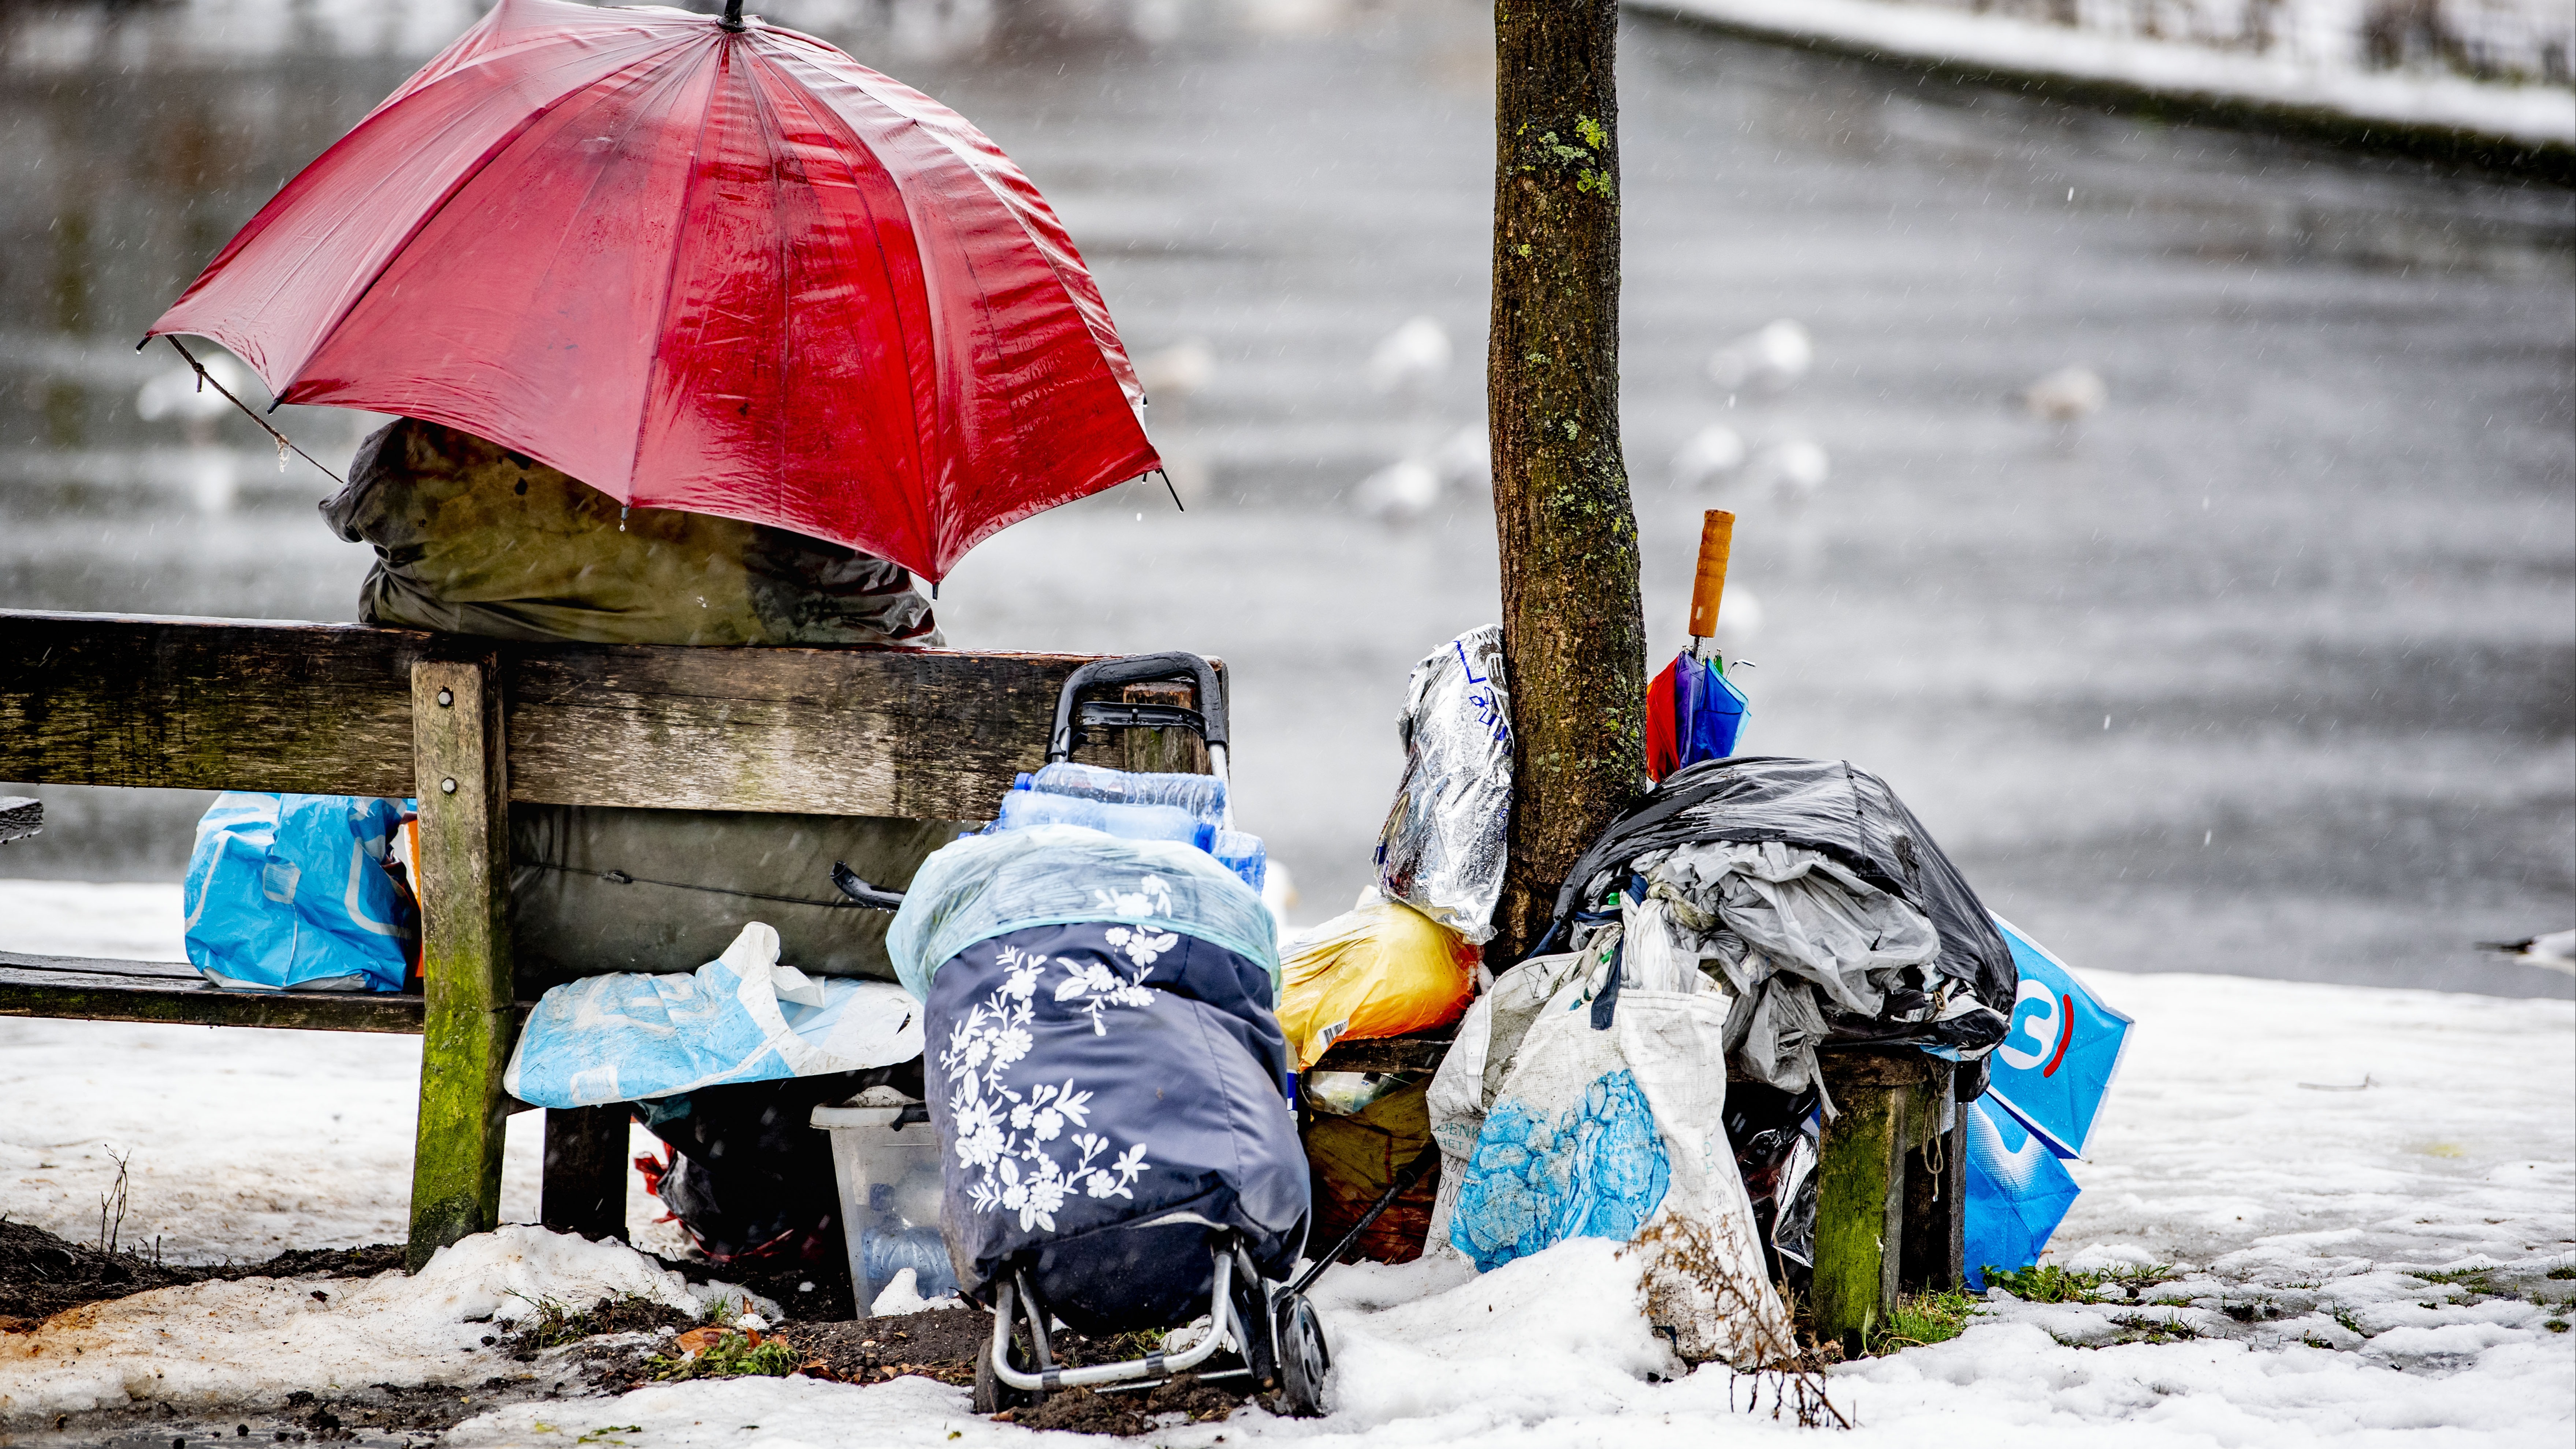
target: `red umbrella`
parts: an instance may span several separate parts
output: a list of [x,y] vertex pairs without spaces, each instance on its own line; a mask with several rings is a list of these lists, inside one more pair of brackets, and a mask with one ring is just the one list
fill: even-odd
[[149,333],[199,333],[232,348],[283,402],[354,406],[450,424],[533,456],[624,502],[738,517],[862,548],[938,580],[975,542],[1016,521],[1158,468],[1140,423],[1143,395],[1095,285],[1060,222],[1016,165],[961,116],[816,39],[757,21],[539,0],[505,0],[289,183],[221,252]]

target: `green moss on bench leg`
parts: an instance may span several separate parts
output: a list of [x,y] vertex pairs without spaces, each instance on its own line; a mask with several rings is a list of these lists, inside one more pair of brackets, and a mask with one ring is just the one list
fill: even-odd
[[415,772],[419,799],[426,1017],[407,1262],[416,1271],[440,1247],[497,1225],[506,1103],[500,1080],[515,1036],[507,899],[507,775],[502,700],[491,658],[455,662],[422,662],[412,666]]
[[1857,1356],[1870,1331],[1886,1319],[1895,1306],[1903,1225],[1903,1153],[1923,1088],[1883,1071],[1855,1072],[1868,1080],[1844,1080],[1829,1057],[1828,1089],[1840,1111],[1825,1129],[1820,1152],[1812,1303],[1817,1341],[1842,1343],[1846,1354]]

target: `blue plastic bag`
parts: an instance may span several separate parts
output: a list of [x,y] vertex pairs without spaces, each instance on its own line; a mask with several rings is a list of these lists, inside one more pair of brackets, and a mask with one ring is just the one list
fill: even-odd
[[2062,1159],[2083,1156],[2102,1101],[2123,1057],[2132,1019],[2100,1002],[2064,963],[1998,916],[1994,922],[2010,950],[2020,979],[2008,1034],[1990,1055],[1990,1095]]
[[2081,1190],[2067,1169],[2043,1140],[2025,1130],[2013,1114],[1982,1097],[1966,1105],[1966,1180],[1963,1256],[1970,1289],[1983,1292],[1985,1268],[2018,1269],[2032,1266]]
[[405,802],[355,797],[225,792],[200,820],[184,887],[185,947],[189,961],[218,986],[253,989],[400,991],[407,975],[406,939],[416,932],[416,912],[385,867],[391,841],[406,815]]

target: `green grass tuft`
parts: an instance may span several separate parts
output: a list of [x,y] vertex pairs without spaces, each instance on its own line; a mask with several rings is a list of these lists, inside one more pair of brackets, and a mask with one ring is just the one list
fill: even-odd
[[1965,1331],[1969,1319],[1980,1312],[1979,1301],[1962,1289],[1951,1289],[1901,1297],[1890,1319],[1876,1327],[1868,1337],[1864,1350],[1867,1356],[1880,1356],[1953,1339]]
[[2050,1264],[2021,1269],[2006,1270],[1989,1265],[1983,1269],[1983,1276],[1989,1287],[2001,1287],[2017,1298],[2034,1303],[2096,1303],[2106,1275],[2096,1272],[2072,1272],[2058,1265]]

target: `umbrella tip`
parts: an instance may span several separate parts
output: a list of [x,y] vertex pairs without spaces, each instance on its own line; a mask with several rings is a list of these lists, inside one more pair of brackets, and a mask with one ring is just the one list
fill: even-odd
[[720,22],[721,27],[728,31],[738,32],[746,29],[742,16],[742,0],[727,0]]

